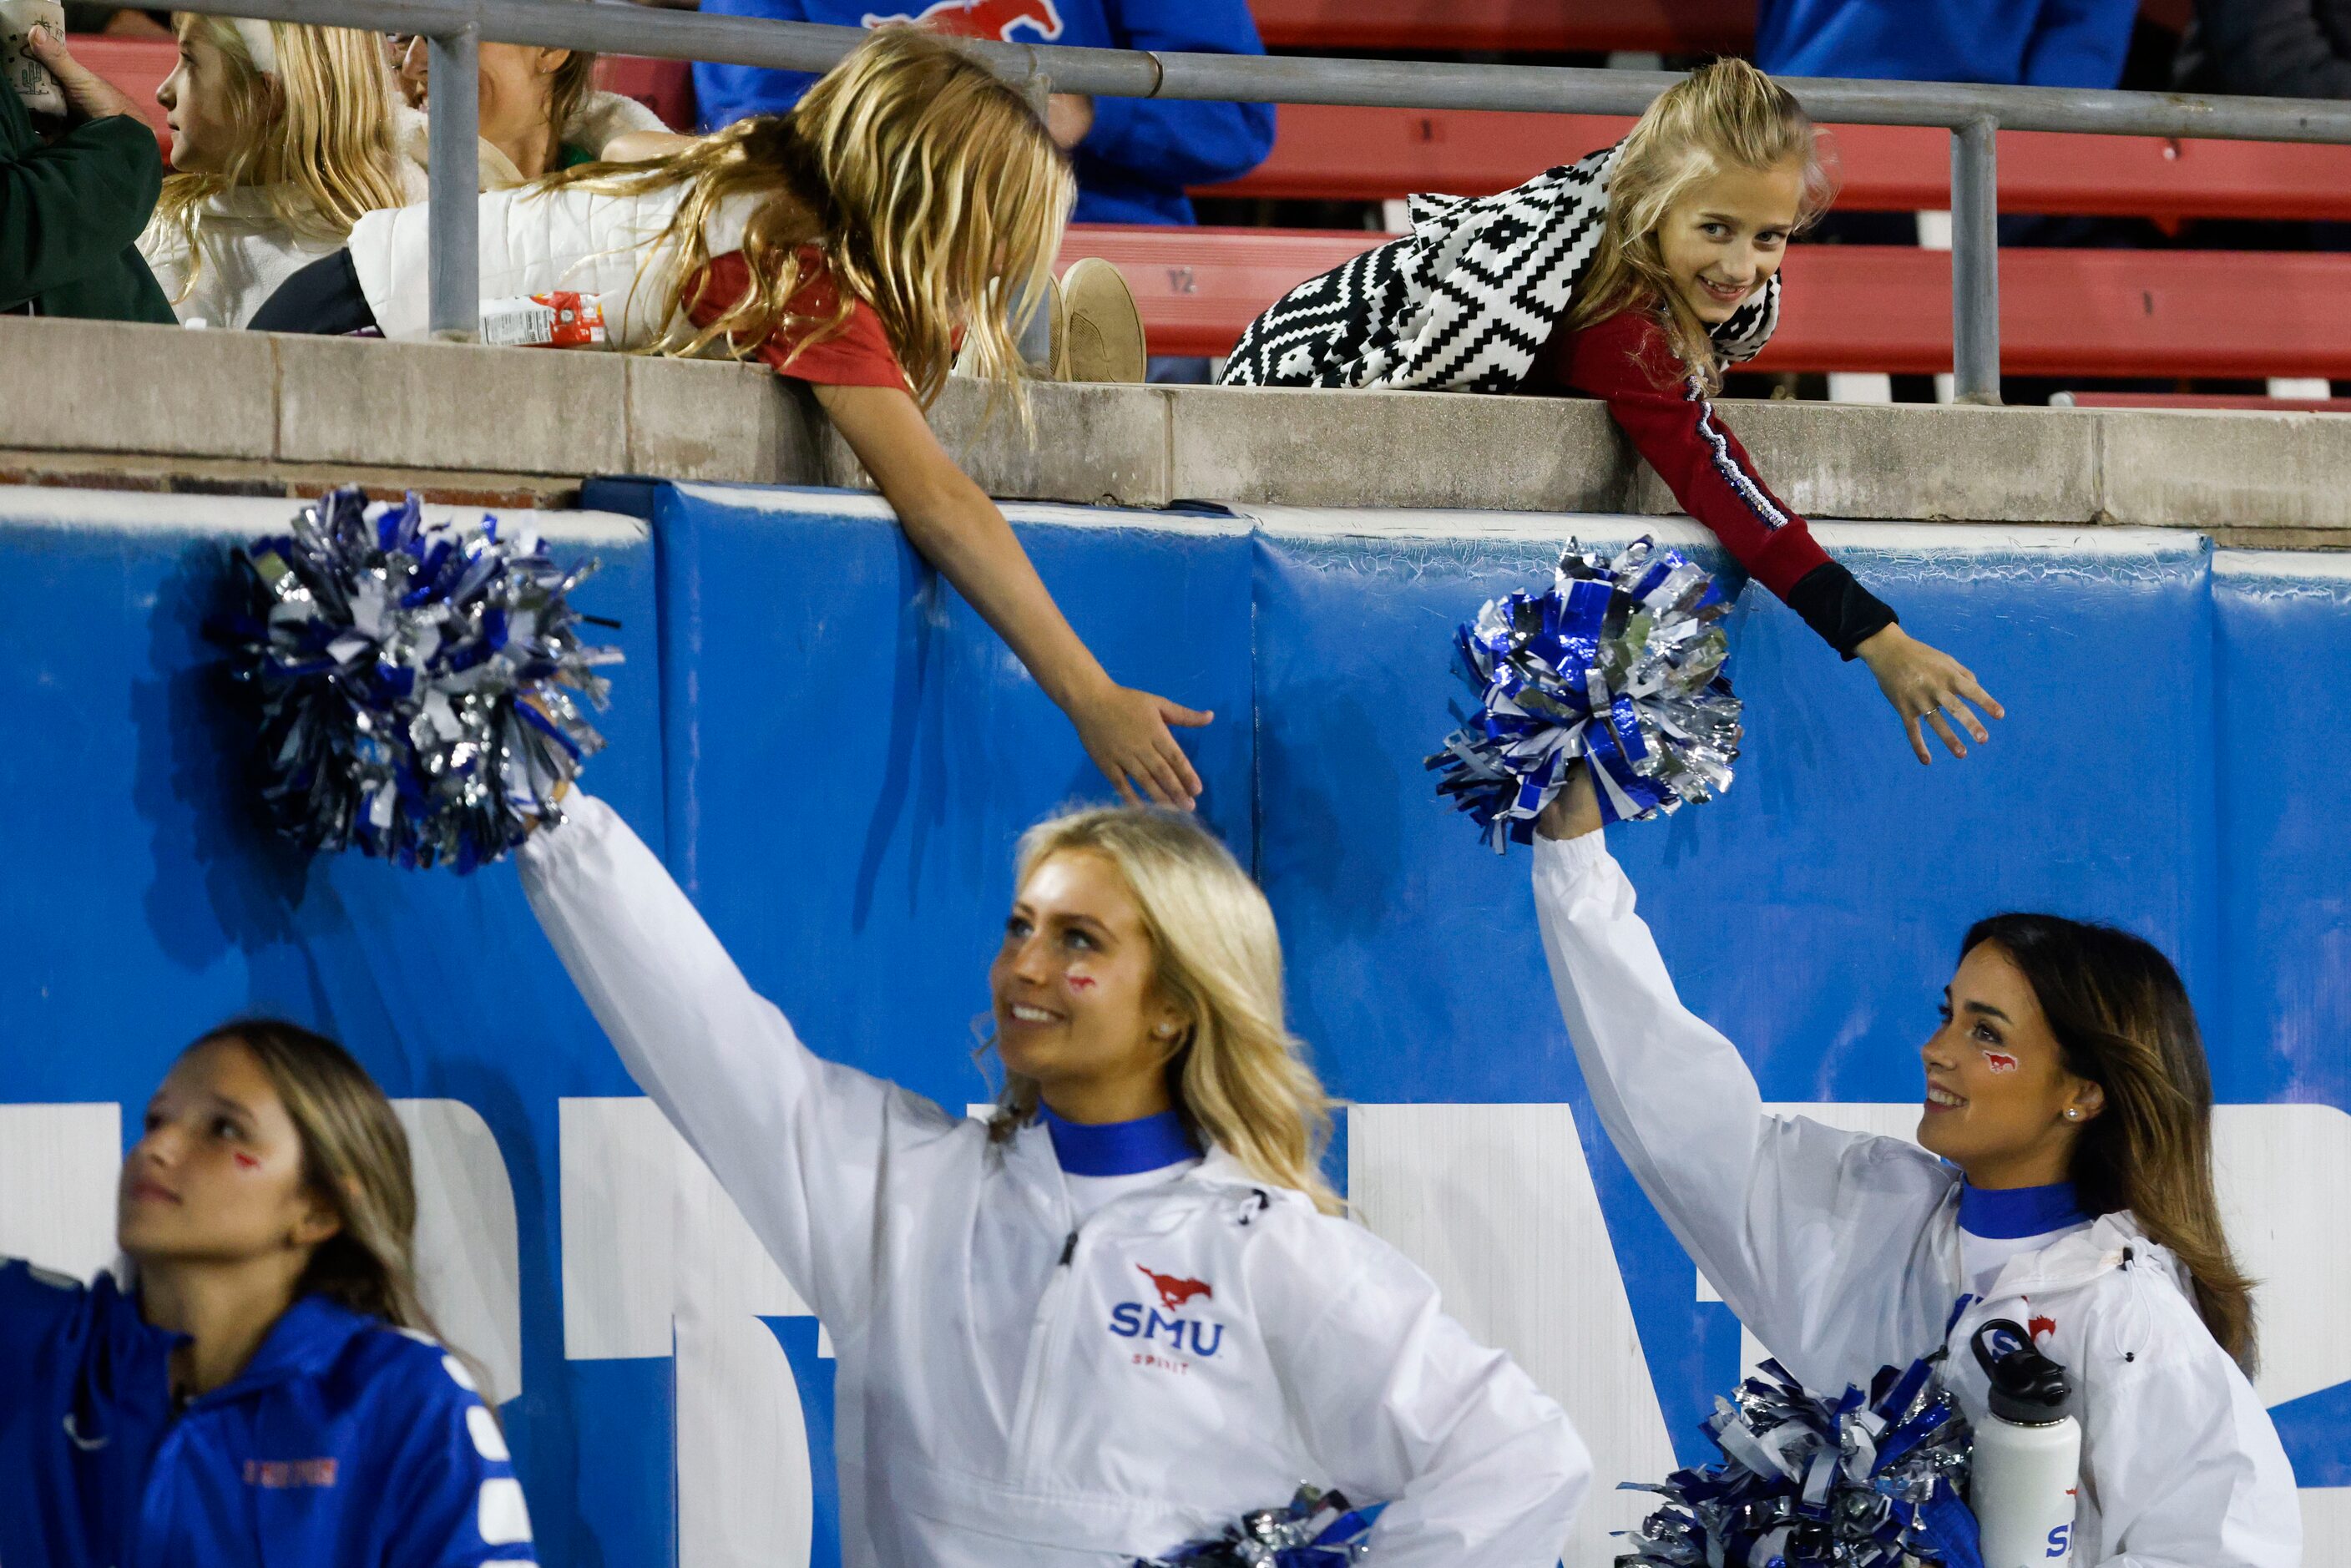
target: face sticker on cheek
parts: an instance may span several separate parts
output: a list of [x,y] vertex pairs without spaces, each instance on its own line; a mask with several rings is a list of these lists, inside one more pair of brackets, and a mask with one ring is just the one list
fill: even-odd
[[2003,1074],[2017,1071],[2019,1065],[2017,1058],[2008,1053],[1985,1049],[1980,1052],[1988,1071],[1997,1074]]
[[239,1168],[249,1171],[259,1169],[262,1163],[259,1157],[246,1151],[233,1151],[233,1158]]
[[1081,994],[1095,988],[1098,983],[1093,977],[1081,973],[1071,973],[1067,977],[1068,988],[1074,993]]

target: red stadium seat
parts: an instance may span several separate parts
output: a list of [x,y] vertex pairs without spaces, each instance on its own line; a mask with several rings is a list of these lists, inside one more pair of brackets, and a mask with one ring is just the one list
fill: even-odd
[[1520,52],[1647,50],[1681,53],[1743,50],[1752,38],[1755,0],[1251,0],[1250,8],[1268,47],[1301,50],[1359,48],[1428,53],[1445,51],[1502,51]]
[[[2351,289],[2351,256],[2257,253],[2010,250],[2001,254],[2002,369],[2015,375],[2351,376],[2351,327],[2332,306]],[[1289,287],[1384,238],[1364,233],[1090,226],[1072,227],[1060,255],[1064,264],[1092,254],[1113,261],[1135,290],[1155,353],[1222,355],[1254,315]],[[1935,372],[1951,368],[1952,339],[1949,253],[1902,247],[1801,246],[1789,256],[1783,323],[1757,370]]]
[[177,44],[165,38],[120,38],[92,35],[73,35],[67,42],[75,58],[131,99],[162,142],[168,158],[170,141],[164,112],[154,94],[177,64]]
[[[2351,147],[2021,132],[2002,132],[2000,141],[2000,201],[2002,211],[2141,216],[2351,218]],[[1195,192],[1200,195],[1385,200],[1420,190],[1476,196],[1504,189],[1552,164],[1569,162],[1620,138],[1632,121],[1619,117],[1388,110],[1301,105],[1281,108],[1276,146],[1264,164],[1240,180]],[[1833,132],[1844,177],[1838,205],[1849,210],[1903,211],[1944,208],[1949,204],[1949,137],[1932,129],[1849,125]]]
[[599,84],[603,89],[634,99],[653,110],[670,130],[691,133],[695,128],[696,110],[690,62],[609,55],[598,61]]

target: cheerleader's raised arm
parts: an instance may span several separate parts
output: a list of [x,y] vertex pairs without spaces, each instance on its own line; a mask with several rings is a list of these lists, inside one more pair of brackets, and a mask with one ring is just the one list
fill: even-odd
[[543,929],[631,1074],[707,1164],[797,1291],[830,1325],[856,1317],[874,1239],[885,1153],[893,1145],[943,1136],[955,1124],[932,1103],[810,1052],[776,1006],[755,993],[691,902],[637,834],[603,801],[576,793],[566,803],[567,821],[536,832],[519,852],[524,888]]
[[1541,823],[1534,853],[1534,896],[1554,987],[1583,1073],[1609,1137],[1700,1270],[1753,1333],[1808,1385],[1834,1388],[1922,1354],[1939,1341],[1954,1291],[1925,1257],[1930,1219],[1946,1205],[1955,1179],[1948,1168],[1914,1145],[1833,1129],[1805,1118],[1766,1114],[1754,1077],[1734,1045],[1682,1005],[1624,873],[1607,851],[1588,779],[1581,770]]

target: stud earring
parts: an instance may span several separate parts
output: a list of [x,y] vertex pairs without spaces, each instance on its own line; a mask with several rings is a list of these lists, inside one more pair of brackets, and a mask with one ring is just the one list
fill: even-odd
[[2067,1120],[2075,1120],[2079,1118],[2080,1113],[2077,1108],[2068,1108],[2064,1113]]

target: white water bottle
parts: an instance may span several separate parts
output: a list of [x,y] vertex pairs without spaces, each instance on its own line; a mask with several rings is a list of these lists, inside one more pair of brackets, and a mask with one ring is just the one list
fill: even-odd
[[1990,1379],[1990,1416],[1975,1428],[1970,1501],[1980,1525],[1983,1568],[2053,1568],[2070,1562],[2078,1490],[2081,1427],[2072,1412],[2074,1395],[2064,1366],[2038,1352],[2024,1330],[2011,1321],[1997,1320],[1984,1324],[1972,1339],[1975,1354]]

